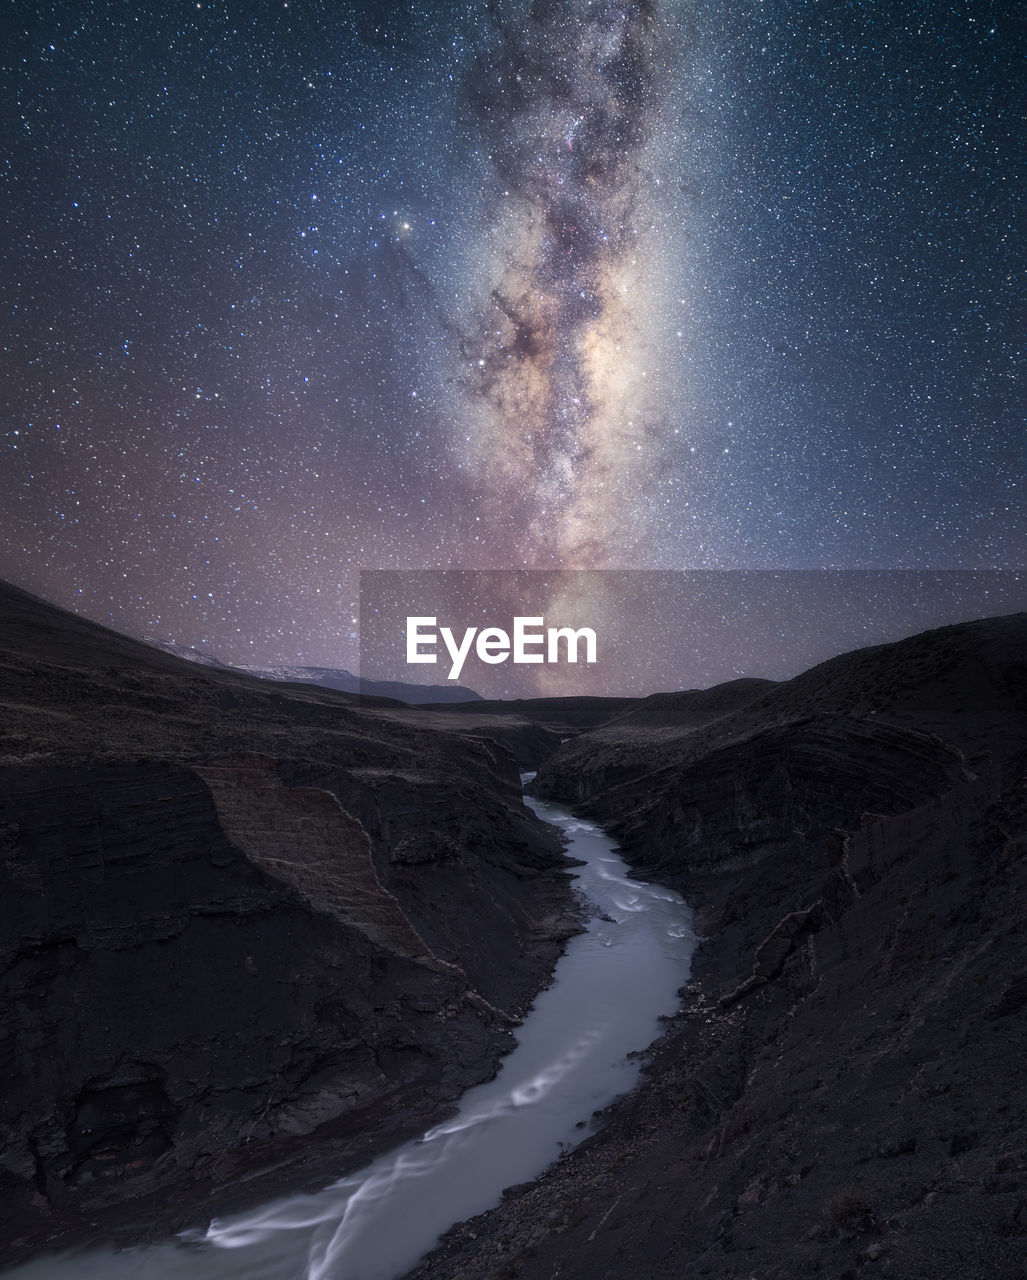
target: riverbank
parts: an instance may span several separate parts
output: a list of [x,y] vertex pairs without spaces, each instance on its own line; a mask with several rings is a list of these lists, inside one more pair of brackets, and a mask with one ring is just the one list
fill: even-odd
[[0,1031],[9,1048],[0,1067],[0,1250],[7,1261],[83,1243],[148,1241],[294,1188],[312,1190],[445,1118],[465,1089],[492,1076],[522,1016],[579,924],[561,841],[523,806],[516,760],[484,732],[389,718],[339,692],[275,684],[182,661],[0,584],[0,700],[5,704],[0,764]]
[[676,1010],[694,945],[690,910],[676,893],[627,878],[627,867],[603,832],[546,803],[531,801],[537,815],[564,830],[575,865],[574,887],[588,916],[587,928],[570,942],[547,988],[537,997],[495,1079],[466,1092],[452,1118],[315,1195],[274,1200],[249,1213],[216,1220],[208,1230],[188,1233],[192,1249],[170,1244],[113,1254],[38,1261],[8,1274],[14,1280],[134,1280],[280,1280],[301,1275],[310,1280],[391,1280],[424,1254],[449,1225],[497,1201],[504,1187],[534,1176],[584,1137],[591,1115],[634,1086],[638,1073],[637,1054],[659,1033],[660,1019]]
[[531,1184],[511,1189],[500,1209],[459,1226],[407,1280],[609,1280],[712,1276],[729,1280],[886,1276],[902,1280],[1022,1280],[1027,1218],[1027,1093],[1022,1066],[1027,989],[1026,617],[954,627],[840,658],[766,693],[717,723],[679,733],[663,724],[602,728],[568,743],[540,771],[536,789],[570,798],[611,825],[636,873],[673,883],[696,905],[701,935],[689,997],[652,1053],[641,1088],[607,1110],[600,1131]]

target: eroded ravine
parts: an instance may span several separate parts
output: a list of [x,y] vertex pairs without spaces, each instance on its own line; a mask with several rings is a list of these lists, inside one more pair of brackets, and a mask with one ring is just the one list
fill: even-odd
[[4,1275],[16,1280],[393,1280],[414,1265],[448,1227],[495,1204],[504,1188],[535,1176],[567,1147],[586,1137],[591,1114],[634,1085],[639,1065],[626,1054],[646,1047],[659,1033],[659,1017],[675,1010],[695,944],[691,911],[677,893],[627,878],[627,867],[601,830],[548,803],[528,800],[539,816],[564,828],[569,838],[568,854],[582,862],[574,885],[593,908],[587,931],[573,938],[556,968],[552,985],[538,996],[496,1078],[466,1092],[454,1118],[316,1194],[287,1197],[248,1213],[214,1221],[208,1229],[159,1246],[37,1260]]

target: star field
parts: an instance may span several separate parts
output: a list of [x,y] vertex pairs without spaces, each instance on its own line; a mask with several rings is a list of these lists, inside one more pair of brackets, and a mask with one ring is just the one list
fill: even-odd
[[1023,43],[1010,6],[763,3],[561,3],[537,11],[524,4],[139,4],[116,8],[79,2],[8,6],[4,43],[3,370],[0,575],[130,633],[207,646],[229,662],[354,663],[357,570],[380,568],[1007,568],[1022,565],[1022,436],[1012,331],[1019,309],[1016,66]]

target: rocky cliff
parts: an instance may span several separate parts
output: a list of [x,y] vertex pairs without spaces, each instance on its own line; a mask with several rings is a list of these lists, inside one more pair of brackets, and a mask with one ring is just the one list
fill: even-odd
[[493,1073],[516,1020],[544,980],[575,923],[560,845],[521,803],[515,759],[486,732],[392,719],[329,690],[282,686],[187,662],[114,634],[9,587],[0,587],[0,910],[2,1133],[0,1155],[1,1246],[6,1258],[102,1236],[151,1239],[231,1206],[294,1186],[317,1186],[436,1119],[465,1087]]
[[567,742],[538,773],[539,792],[577,802],[616,834],[633,866],[685,893],[699,909],[704,940],[681,1011],[654,1049],[643,1087],[607,1111],[600,1131],[533,1184],[511,1190],[500,1209],[459,1227],[413,1275],[419,1280],[559,1277],[568,1280],[706,1276],[769,1280],[816,1274],[844,1280],[877,1275],[907,1280],[1023,1280],[1027,1231],[1027,1080],[1023,1068],[1027,1003],[1027,617],[1020,615],[953,627],[835,659],[699,725],[684,702],[680,725],[666,724],[666,702],[651,724],[632,714]]

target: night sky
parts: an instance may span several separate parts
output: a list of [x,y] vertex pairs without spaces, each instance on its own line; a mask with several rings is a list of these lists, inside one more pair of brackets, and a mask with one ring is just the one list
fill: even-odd
[[357,570],[436,568],[1008,568],[1022,565],[1022,421],[1014,383],[1013,320],[1022,307],[1017,260],[1017,86],[1024,43],[1011,4],[704,1],[692,7],[653,0],[470,4],[82,3],[7,5],[3,31],[3,387],[0,575],[127,633],[204,646],[228,661],[354,665]]

